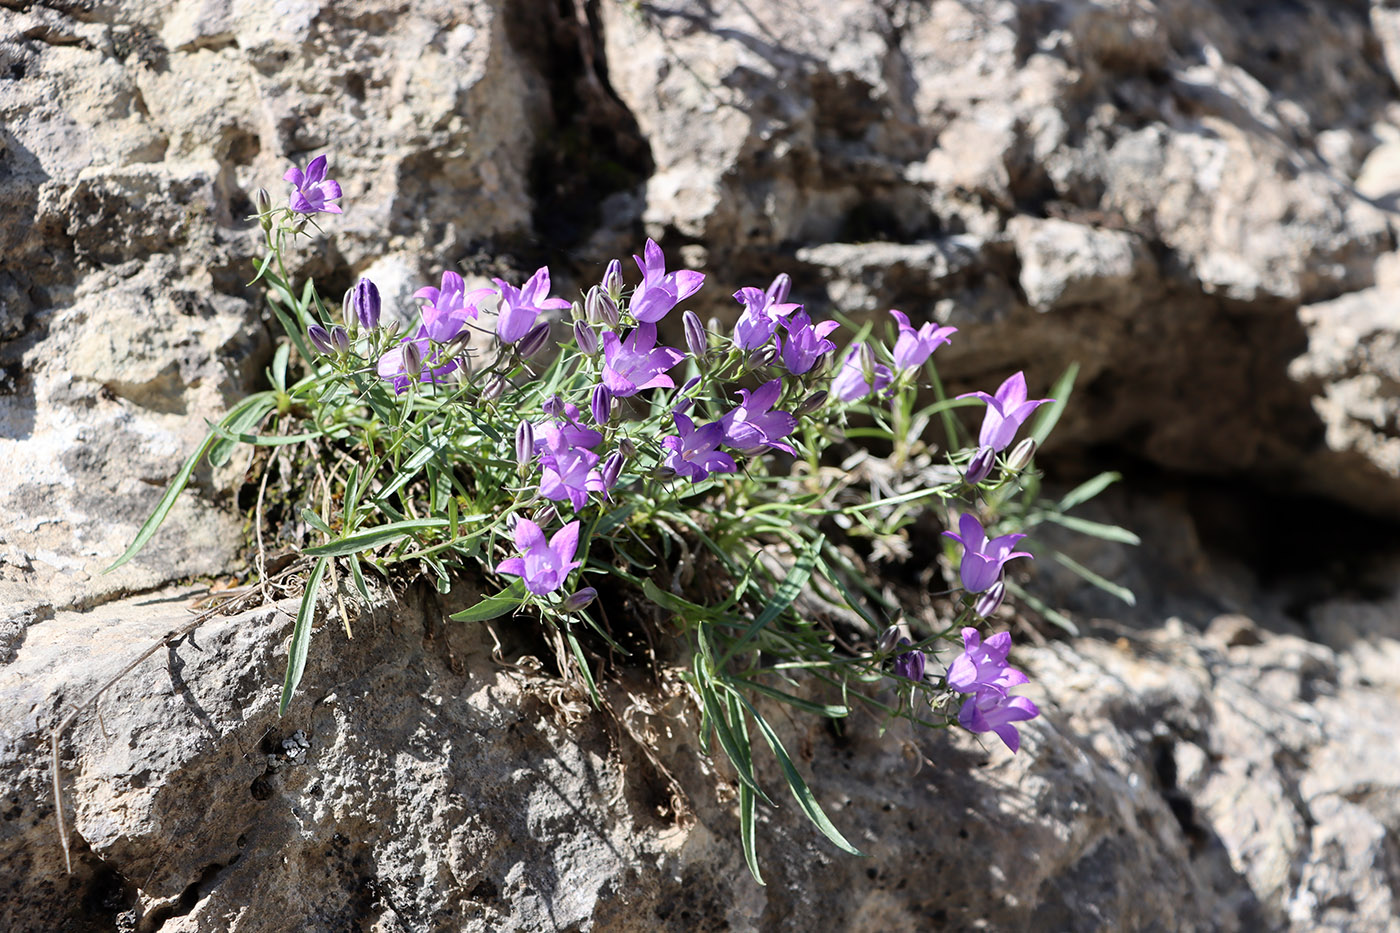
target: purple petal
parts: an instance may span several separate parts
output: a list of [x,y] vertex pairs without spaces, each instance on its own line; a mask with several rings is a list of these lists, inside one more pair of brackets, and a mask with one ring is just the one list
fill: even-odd
[[513,538],[517,549],[523,552],[545,545],[545,539],[542,529],[534,522],[523,517],[517,518],[513,533]]
[[523,576],[525,571],[525,562],[523,558],[517,556],[506,559],[499,563],[494,571],[498,574],[506,574],[518,576]]
[[558,556],[561,563],[567,563],[573,559],[578,545],[580,530],[580,522],[576,520],[566,525],[553,535],[549,543],[550,549]]
[[313,159],[308,165],[305,174],[305,184],[312,185],[322,182],[325,177],[327,168],[327,157],[323,154]]

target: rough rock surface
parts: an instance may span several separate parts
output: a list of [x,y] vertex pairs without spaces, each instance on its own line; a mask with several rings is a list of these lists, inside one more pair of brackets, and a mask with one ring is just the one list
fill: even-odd
[[[1400,15],[1388,3],[1065,0],[550,2],[543,0],[144,0],[0,1],[0,798],[0,928],[22,930],[818,929],[1393,929],[1400,872],[1400,787],[1394,709],[1400,639],[1392,530],[1346,510],[1400,518],[1397,207],[1400,203]],[[767,888],[750,884],[737,848],[731,781],[686,744],[695,724],[686,699],[630,683],[612,701],[655,744],[696,808],[692,825],[670,810],[671,788],[629,735],[542,680],[515,676],[493,662],[484,634],[443,625],[440,607],[416,594],[358,617],[354,641],[325,619],[301,698],[285,720],[274,709],[289,619],[272,608],[214,621],[119,684],[65,741],[65,791],[79,838],[77,875],[61,875],[42,738],[64,709],[184,617],[184,597],[153,588],[230,569],[241,548],[240,464],[204,471],[143,556],[112,575],[97,575],[123,548],[211,419],[260,381],[270,337],[250,275],[252,190],[327,149],[351,209],[293,257],[294,275],[316,274],[330,296],[367,271],[401,299],[448,267],[513,276],[548,261],[567,289],[650,235],[711,276],[700,310],[733,313],[728,293],[786,270],[813,311],[870,315],[892,306],[963,328],[939,359],[951,384],[985,388],[1019,367],[1041,388],[1075,360],[1083,375],[1057,437],[1066,471],[1088,450],[1129,468],[1132,495],[1100,507],[1150,542],[1142,556],[1065,539],[1077,558],[1139,594],[1128,611],[1042,561],[1035,586],[1078,618],[1086,635],[1022,652],[1046,711],[1017,758],[962,737],[782,722],[833,818],[872,859],[839,856],[785,806],[760,826]]]

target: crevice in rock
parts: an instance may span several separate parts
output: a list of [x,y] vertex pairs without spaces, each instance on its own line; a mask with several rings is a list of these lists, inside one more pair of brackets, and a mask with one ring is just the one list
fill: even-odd
[[169,920],[189,915],[203,898],[207,897],[221,871],[239,861],[236,855],[230,862],[210,864],[201,871],[198,877],[185,888],[177,898],[152,910],[143,918],[137,929],[137,933],[155,933],[163,928]]
[[[540,130],[528,175],[533,203],[533,226],[547,253],[564,253],[570,258],[601,225],[618,225],[618,217],[610,217],[610,196],[638,189],[655,169],[650,147],[634,117],[609,84],[596,0],[545,0],[536,4],[513,4],[507,30],[513,46],[538,69],[547,86],[554,125]],[[639,222],[639,218],[623,218],[625,222]],[[586,260],[600,257],[575,257]]]

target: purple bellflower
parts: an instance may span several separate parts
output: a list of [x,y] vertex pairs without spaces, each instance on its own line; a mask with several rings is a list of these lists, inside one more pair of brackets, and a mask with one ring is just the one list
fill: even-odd
[[521,555],[503,560],[496,568],[497,573],[522,577],[529,592],[543,596],[553,592],[563,585],[572,571],[583,563],[573,559],[577,549],[580,530],[580,521],[571,522],[558,531],[547,542],[541,527],[528,519],[518,518],[513,530],[514,543]]
[[961,394],[958,398],[980,398],[987,406],[980,432],[979,445],[991,447],[998,452],[1010,445],[1020,427],[1034,410],[1051,399],[1028,400],[1024,372],[1017,372],[1002,383],[993,396],[981,391]]
[[886,388],[892,380],[893,376],[889,368],[882,364],[875,364],[868,379],[860,358],[860,345],[853,345],[844,358],[840,370],[832,381],[830,392],[845,402],[855,401]]
[[788,412],[771,410],[777,402],[782,390],[782,379],[773,379],[751,393],[744,389],[738,390],[743,401],[720,419],[725,444],[740,450],[767,447],[776,448],[795,456],[795,450],[781,440],[797,427],[797,419]]
[[632,314],[639,323],[654,323],[659,321],[681,301],[693,294],[702,286],[705,277],[702,273],[691,270],[678,270],[668,274],[665,268],[665,257],[660,247],[650,237],[645,244],[644,257],[632,256],[643,273],[643,280],[632,295],[629,307]]
[[576,512],[586,505],[588,492],[605,492],[606,485],[597,467],[601,457],[586,448],[570,446],[563,432],[553,425],[549,425],[544,429],[546,448],[540,457],[543,473],[539,487],[540,496],[553,500],[569,500]]
[[926,323],[916,331],[910,324],[908,317],[900,311],[892,309],[888,312],[895,319],[899,329],[899,334],[893,352],[894,363],[901,371],[921,366],[938,347],[949,342],[950,336],[957,331],[956,327],[938,327],[932,323]]
[[[594,448],[603,440],[603,435],[599,432],[583,425],[580,420],[581,414],[580,408],[572,403],[564,403],[556,416],[559,420],[542,422],[534,425],[535,436],[534,445],[536,453],[546,453],[559,444],[567,447]],[[557,433],[558,439],[553,438]]]
[[522,287],[518,289],[500,279],[493,279],[498,288],[501,298],[498,309],[497,334],[503,344],[514,344],[531,331],[539,314],[546,310],[560,310],[569,308],[571,303],[561,298],[549,298],[550,280],[548,267],[540,267]]
[[724,441],[724,430],[719,422],[708,424],[698,430],[686,415],[677,413],[673,417],[678,434],[662,438],[662,445],[667,451],[664,464],[677,475],[698,482],[707,478],[712,473],[732,473],[738,471],[735,462],[729,454],[717,450],[718,445]]
[[604,357],[603,382],[616,398],[630,397],[645,388],[674,388],[674,381],[665,373],[684,358],[684,354],[676,349],[656,346],[657,330],[654,323],[642,323],[632,330],[625,340],[620,340],[611,330],[602,335]]
[[838,322],[829,320],[813,325],[808,314],[803,310],[799,309],[782,320],[782,325],[788,335],[785,341],[780,334],[778,340],[779,354],[785,367],[794,375],[801,375],[809,372],[823,356],[835,350],[835,344],[826,337],[839,326]]
[[753,350],[763,346],[771,339],[780,321],[802,306],[796,304],[776,301],[777,296],[782,292],[779,281],[775,280],[774,285],[766,292],[753,287],[743,287],[734,293],[734,298],[745,306],[735,326],[734,339],[737,347],[744,350]]
[[295,186],[289,197],[289,207],[295,212],[308,215],[318,213],[342,213],[341,207],[333,202],[342,196],[341,187],[337,182],[326,178],[327,166],[327,157],[323,154],[311,160],[304,172],[295,165],[284,174],[284,179]]
[[442,272],[441,288],[426,286],[413,293],[415,298],[426,299],[420,307],[424,330],[429,338],[441,343],[449,342],[459,334],[469,319],[476,320],[479,314],[478,302],[493,291],[488,288],[480,288],[467,292],[463,278],[451,270]]
[[960,574],[963,585],[968,592],[980,594],[999,580],[1004,566],[1009,560],[1020,557],[1032,557],[1031,553],[1012,550],[1016,542],[1027,536],[1019,533],[1005,535],[989,540],[979,520],[971,512],[964,512],[959,519],[960,534],[946,531],[942,534],[963,544],[964,552],[960,567]]
[[961,631],[965,649],[953,662],[947,673],[947,682],[950,688],[960,693],[973,694],[963,704],[958,714],[959,723],[973,733],[995,732],[1013,753],[1019,750],[1020,736],[1013,723],[1032,719],[1039,715],[1038,707],[1029,698],[1009,695],[1010,689],[1028,682],[1026,674],[1006,664],[1011,643],[1010,634],[1004,631],[982,642],[976,628],[966,627]]

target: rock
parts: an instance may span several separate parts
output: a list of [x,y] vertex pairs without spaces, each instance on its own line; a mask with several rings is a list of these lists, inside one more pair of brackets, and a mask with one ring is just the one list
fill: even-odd
[[1155,273],[1155,267],[1136,238],[1122,231],[1102,230],[1054,219],[1039,220],[1019,215],[1007,224],[1021,264],[1019,283],[1028,303],[1038,311],[1088,303],[1104,305],[1120,311],[1130,312]]

